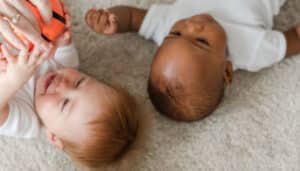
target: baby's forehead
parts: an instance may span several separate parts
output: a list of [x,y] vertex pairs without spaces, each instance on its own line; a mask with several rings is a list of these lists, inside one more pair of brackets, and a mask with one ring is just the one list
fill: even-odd
[[168,68],[166,67],[156,71],[152,72],[156,74],[151,74],[151,81],[162,90],[166,92],[175,91],[181,92],[182,93],[193,92],[195,87],[196,88],[200,88],[204,84],[206,75],[201,69],[197,68],[197,70],[190,69],[187,65],[185,69],[185,67],[176,66],[172,69],[168,70]]
[[[166,87],[170,86],[172,87],[176,87],[176,89],[186,89],[186,87],[192,88],[201,87],[204,83],[206,79],[210,76],[210,72],[214,72],[213,71],[214,66],[210,63],[205,60],[196,59],[199,58],[209,58],[208,56],[204,56],[200,57],[192,54],[182,54],[174,52],[172,53],[166,53],[158,54],[157,59],[154,61],[151,72],[151,77],[153,80],[157,80],[157,84],[159,81],[161,85]],[[167,56],[171,54],[172,55],[180,55],[175,57]],[[189,56],[186,55],[193,55]]]
[[178,28],[180,26],[184,26],[185,22],[186,21],[190,19],[188,18],[185,18],[181,19],[177,21],[176,20],[172,26],[170,31],[175,28]]

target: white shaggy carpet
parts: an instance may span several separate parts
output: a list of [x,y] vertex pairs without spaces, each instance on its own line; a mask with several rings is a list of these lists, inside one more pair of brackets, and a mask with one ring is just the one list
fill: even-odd
[[[74,37],[81,56],[81,69],[86,72],[95,76],[99,79],[112,83],[117,83],[127,88],[153,116],[153,125],[149,134],[150,138],[146,145],[146,153],[140,156],[133,170],[142,171],[146,170],[153,171],[196,171],[200,170],[233,171],[300,171],[300,165],[300,60],[300,56],[282,62],[273,67],[258,73],[236,72],[233,85],[228,89],[224,102],[214,114],[202,121],[190,124],[177,123],[169,120],[156,113],[151,105],[146,92],[146,84],[150,63],[156,47],[153,43],[133,34],[118,35],[110,37],[100,36],[91,32],[84,24],[83,17],[86,10],[91,7],[107,7],[118,4],[129,4],[148,8],[150,4],[160,0],[65,0],[72,13]],[[29,140],[0,137],[0,171],[68,171],[79,170],[65,155],[52,147],[45,139],[37,140]],[[285,29],[300,20],[300,0],[288,0],[280,16],[276,18],[277,28]]]

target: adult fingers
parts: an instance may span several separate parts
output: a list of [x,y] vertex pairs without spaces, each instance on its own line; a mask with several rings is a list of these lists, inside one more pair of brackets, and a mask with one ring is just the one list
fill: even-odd
[[43,21],[44,21],[49,24],[51,21],[52,16],[52,12],[51,5],[48,0],[30,0],[39,10],[43,19]]
[[29,65],[34,64],[35,64],[38,59],[42,53],[40,49],[41,48],[35,47],[31,54],[30,54],[28,63]]
[[22,49],[22,51],[21,49],[17,58],[19,64],[26,64],[27,63],[29,59],[28,60],[29,56],[29,53],[27,49]]
[[37,45],[44,49],[47,49],[49,45],[49,43],[44,40],[41,36],[40,32],[39,32],[32,27],[30,23],[25,19],[21,16],[19,21],[15,24],[13,24],[16,30],[22,34],[31,42],[35,45]]
[[33,26],[36,30],[40,30],[38,22],[35,16],[32,12],[27,6],[26,4],[26,0],[8,0],[10,1],[6,1],[12,6],[29,21]]
[[36,64],[39,65],[43,63],[44,61],[50,57],[52,52],[53,52],[52,49],[53,48],[49,48],[48,50],[42,53],[36,61]]
[[8,20],[11,19],[18,14],[17,10],[9,4],[8,4],[6,0],[1,0],[0,3],[0,14],[4,17],[1,17],[1,23],[0,28],[1,26],[1,32],[4,38],[10,43],[14,46],[18,48],[24,48],[24,44],[21,41],[15,34],[9,23],[6,21],[4,20]]
[[18,12],[17,10],[4,0],[0,0],[0,13],[6,17],[9,21],[13,18],[19,14],[20,17],[16,23],[11,23],[11,25],[13,25],[17,31],[21,33],[30,41],[36,44],[38,44],[45,49],[46,49],[48,44],[47,43],[40,35],[40,32],[34,28],[30,22],[22,15],[21,16]]
[[54,58],[57,47],[56,47],[52,44],[51,43],[49,50],[50,51],[48,57],[46,58],[50,59],[53,59]]
[[8,17],[10,19],[14,17],[14,16],[18,14],[17,10],[6,1],[8,0],[1,0],[0,3],[0,13],[6,17]]
[[17,37],[14,31],[11,27],[10,25],[5,19],[1,18],[0,19],[0,31],[2,35],[9,43],[10,44],[15,47],[19,49],[26,49],[26,45]]
[[8,63],[15,63],[16,59],[16,57],[11,54],[7,48],[3,45],[1,45],[1,50],[4,56],[7,60]]

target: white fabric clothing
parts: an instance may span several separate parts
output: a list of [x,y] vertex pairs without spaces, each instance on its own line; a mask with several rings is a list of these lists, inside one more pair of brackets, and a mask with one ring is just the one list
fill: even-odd
[[200,14],[209,14],[215,18],[225,30],[228,39],[227,43],[229,51],[229,60],[233,63],[234,69],[241,69],[254,72],[270,66],[280,61],[285,57],[287,45],[284,35],[278,31],[272,30],[273,24],[273,17],[278,14],[282,5],[284,4],[285,0],[228,0],[224,1],[216,0],[178,0],[172,4],[160,4],[152,5],[144,19],[143,23],[138,33],[148,39],[152,39],[159,45],[161,45],[164,39],[168,34],[174,24],[179,20]]

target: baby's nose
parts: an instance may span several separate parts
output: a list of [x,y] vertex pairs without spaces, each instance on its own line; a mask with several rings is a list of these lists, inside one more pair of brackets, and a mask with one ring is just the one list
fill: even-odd
[[56,84],[56,90],[59,91],[64,91],[69,89],[72,88],[71,82],[67,79],[63,77],[61,77],[56,80],[57,81]]
[[187,24],[187,29],[189,33],[193,33],[197,31],[198,32],[200,32],[204,30],[204,24],[200,23],[197,23],[193,21],[188,21]]

